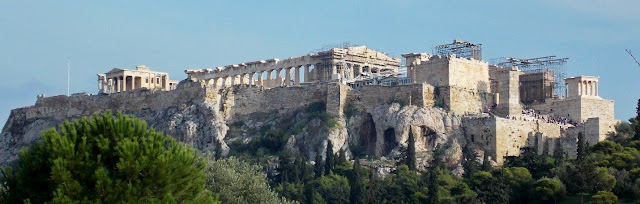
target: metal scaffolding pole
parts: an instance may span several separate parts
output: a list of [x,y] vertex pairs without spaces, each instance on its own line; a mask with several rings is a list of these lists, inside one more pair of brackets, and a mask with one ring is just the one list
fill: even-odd
[[566,63],[569,58],[556,58],[556,56],[545,56],[535,58],[523,59],[511,57],[507,57],[492,59],[492,63],[498,66],[503,67],[517,66],[522,72],[527,73],[533,73],[548,72],[554,75],[554,90],[557,96],[564,96],[565,92],[564,80],[566,77]]

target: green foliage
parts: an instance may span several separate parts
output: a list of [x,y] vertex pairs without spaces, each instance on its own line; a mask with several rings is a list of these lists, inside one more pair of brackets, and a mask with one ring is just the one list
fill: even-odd
[[568,192],[575,194],[584,194],[595,193],[598,191],[611,191],[616,183],[615,177],[611,176],[605,168],[595,166],[588,158],[583,160],[577,160],[573,163],[565,163],[564,165],[557,168],[555,173],[559,178],[567,187]]
[[502,176],[495,177],[491,173],[484,171],[480,171],[475,173],[469,182],[471,187],[478,195],[478,200],[482,202],[489,203],[507,203],[509,200],[509,192],[508,185],[503,181],[504,177]]
[[504,166],[509,167],[523,167],[529,170],[535,179],[536,178],[549,177],[551,173],[551,170],[554,166],[553,162],[548,159],[546,155],[538,155],[533,147],[525,147],[521,148],[521,152],[520,156],[516,157],[512,156],[506,158],[506,161]]
[[[633,139],[636,140],[640,140],[640,124],[639,126],[636,122],[635,127],[635,134]],[[636,121],[640,122],[640,99],[638,99],[638,102],[636,110],[636,118],[635,116]]]
[[318,178],[324,175],[324,163],[322,159],[322,157],[319,152],[316,156],[315,160],[314,169],[315,177]]
[[343,111],[346,117],[346,118],[350,118],[358,112],[358,110],[354,103],[352,101],[348,101],[345,106]]
[[274,192],[270,188],[267,182],[266,174],[263,173],[261,167],[253,165],[240,161],[233,157],[215,161],[209,161],[206,169],[207,179],[207,183],[206,187],[219,196],[219,199],[224,203],[289,203],[289,201],[284,200]]
[[360,204],[365,203],[363,197],[365,192],[363,191],[365,190],[364,185],[364,179],[362,173],[362,169],[360,163],[358,159],[356,159],[354,165],[353,164],[352,174],[349,181],[350,181],[350,203],[355,204]]
[[584,159],[587,153],[587,149],[588,145],[586,145],[586,139],[582,133],[583,132],[579,132],[578,135],[577,153],[577,159],[580,160]]
[[400,105],[400,107],[404,107],[404,106],[408,105],[408,102],[394,97],[394,98],[389,99],[388,104],[390,105],[394,103],[396,103]]
[[2,192],[2,203],[15,203],[25,201],[36,203],[50,202],[125,203],[176,203],[181,202],[214,203],[211,192],[205,189],[206,176],[204,172],[205,160],[198,155],[196,150],[176,141],[172,138],[148,128],[145,122],[131,116],[118,114],[117,120],[108,112],[99,116],[95,114],[91,119],[85,118],[71,122],[66,122],[57,129],[52,128],[42,133],[43,140],[20,152],[17,167],[4,169],[2,181],[5,191]]
[[305,111],[308,113],[318,112],[322,112],[326,111],[326,103],[322,102],[316,102],[312,103],[307,106]]
[[382,185],[384,189],[381,196],[384,202],[393,203],[408,203],[412,202],[412,196],[421,189],[418,186],[419,177],[415,171],[410,171],[405,164],[396,167],[398,168],[391,174],[385,177]]
[[331,141],[329,140],[327,140],[327,144],[325,154],[326,152],[325,161],[325,165],[324,163],[325,170],[324,174],[327,175],[329,175],[333,169],[335,165],[336,162],[335,155],[333,152],[333,146]]
[[546,178],[546,177],[537,180],[534,184],[534,198],[535,198],[541,201],[557,203],[555,202],[560,201],[566,196],[566,189],[562,182],[556,178]]
[[410,125],[409,129],[407,153],[406,154],[407,156],[406,163],[409,169],[410,170],[414,171],[417,170],[416,163],[416,154],[415,139],[412,130],[411,126]]
[[491,171],[493,168],[491,164],[489,159],[489,155],[487,151],[485,151],[483,155],[483,162],[481,166],[481,170],[484,171]]
[[423,175],[423,185],[426,184],[427,188],[423,187],[421,192],[414,193],[414,201],[434,203],[472,203],[476,201],[477,194],[460,178],[453,176],[449,171],[439,168],[431,170]]
[[638,149],[630,147],[623,147],[622,145],[615,143],[611,141],[606,140],[600,142],[590,148],[592,153],[590,156],[594,158],[596,165],[603,167],[610,167],[618,169],[623,169],[630,170],[636,168],[640,162],[640,152]]
[[478,154],[471,148],[469,148],[469,144],[463,148],[463,153],[462,151],[463,156],[462,165],[464,169],[464,172],[463,177],[469,179],[467,178],[471,178],[474,173],[480,170],[481,166],[480,162],[478,160]]
[[350,187],[346,177],[334,174],[328,174],[330,175],[320,177],[320,178],[310,183],[312,187],[314,193],[317,193],[322,196],[322,200],[326,201],[326,203],[348,203],[350,199]]
[[614,204],[618,202],[618,197],[611,192],[605,191],[598,191],[596,195],[592,196],[591,201],[595,204]]

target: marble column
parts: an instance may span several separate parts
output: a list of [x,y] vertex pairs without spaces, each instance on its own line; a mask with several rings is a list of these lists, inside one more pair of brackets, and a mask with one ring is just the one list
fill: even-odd
[[285,68],[285,79],[284,86],[290,86],[290,79],[291,81],[290,73],[291,75],[290,69],[292,68]]
[[294,70],[294,85],[298,86],[300,83],[300,71],[299,73],[300,68],[301,67],[297,66],[293,68]]
[[267,86],[265,86],[269,88],[273,87],[273,84],[275,84],[272,79],[272,75],[274,70],[270,70],[268,71],[267,72]]
[[274,87],[281,86],[282,86],[282,79],[281,72],[282,68],[278,68],[280,69],[276,69],[276,81]]
[[123,76],[122,85],[122,90],[121,90],[122,92],[127,91],[127,86],[126,88],[127,82],[126,75]]
[[309,82],[309,73],[310,75],[309,69],[310,65],[304,65],[304,71],[303,69],[304,77],[303,75],[304,82]]
[[136,79],[135,81],[135,76],[132,76],[131,85],[132,83],[131,90],[137,89],[136,88],[135,83]]

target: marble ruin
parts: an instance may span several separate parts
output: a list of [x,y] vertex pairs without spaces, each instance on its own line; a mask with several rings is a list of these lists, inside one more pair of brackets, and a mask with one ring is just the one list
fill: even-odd
[[98,74],[98,85],[99,93],[115,93],[134,90],[135,89],[145,88],[153,90],[158,89],[158,90],[167,91],[173,90],[177,87],[178,81],[170,80],[168,73],[152,71],[146,65],[138,65],[135,70],[115,68],[104,74]]
[[201,80],[212,87],[226,87],[241,84],[265,86],[269,88],[283,86],[296,86],[304,83],[354,80],[368,76],[379,76],[397,73],[400,66],[401,59],[390,57],[383,53],[371,49],[364,46],[356,47],[334,48],[327,51],[281,60],[276,58],[230,65],[213,69],[185,70],[188,79],[197,80]]
[[[402,54],[406,62],[406,74],[399,58],[391,57],[384,53],[362,46],[336,48],[282,60],[276,58],[229,65],[212,69],[186,69],[187,78],[179,83],[170,80],[167,73],[149,71],[148,67],[141,65],[132,70],[116,68],[104,74],[99,74],[99,93],[114,93],[100,98],[85,98],[95,96],[72,96],[71,102],[85,100],[93,102],[58,113],[58,108],[67,107],[53,102],[67,97],[39,97],[35,106],[20,109],[15,115],[24,114],[27,119],[50,117],[63,113],[65,117],[85,115],[110,107],[121,107],[125,104],[131,104],[124,109],[146,110],[151,106],[166,107],[173,101],[182,101],[189,97],[204,97],[204,101],[216,104],[215,109],[229,122],[256,112],[281,112],[303,107],[314,102],[326,102],[326,112],[346,121],[345,109],[349,107],[364,113],[372,113],[374,107],[395,102],[417,107],[439,108],[448,114],[462,118],[459,122],[445,122],[460,126],[468,144],[474,145],[477,151],[487,155],[499,165],[503,163],[505,156],[518,156],[522,147],[533,147],[541,154],[551,154],[556,147],[562,146],[568,156],[575,156],[577,136],[581,132],[591,145],[605,139],[608,133],[615,131],[614,101],[599,97],[598,76],[579,76],[564,79],[565,84],[557,84],[554,74],[544,71],[533,73],[524,73],[517,66],[501,67],[482,60],[480,50],[473,50],[472,57],[461,57],[452,52],[445,55],[435,55],[424,53],[410,53]],[[371,131],[380,138],[389,131],[402,136],[375,140],[376,151],[371,154],[386,157],[389,152],[380,147],[396,147],[406,140],[408,126],[374,124],[377,131]],[[425,137],[434,137],[442,132],[435,131],[418,124],[412,130],[423,132]],[[149,96],[155,92],[134,92],[141,88],[156,89],[176,94],[161,94],[162,99]],[[554,86],[563,86],[566,91],[564,97],[554,92]],[[157,101],[152,104],[140,104],[141,97]],[[420,140],[432,141],[428,138]]]

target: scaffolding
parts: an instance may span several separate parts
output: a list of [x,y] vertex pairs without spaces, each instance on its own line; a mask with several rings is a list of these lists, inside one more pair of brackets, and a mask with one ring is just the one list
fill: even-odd
[[526,59],[522,59],[511,57],[505,57],[492,60],[492,64],[503,67],[517,66],[522,72],[527,73],[534,73],[547,72],[551,73],[554,77],[554,90],[557,96],[565,96],[565,91],[564,80],[566,77],[566,63],[569,58],[556,58],[556,56],[544,56],[546,57],[541,57]]
[[453,43],[449,44],[438,45],[434,47],[434,54],[446,56],[452,54],[456,54],[457,57],[472,58],[478,60],[482,60],[482,44],[474,44],[466,41],[454,40]]

